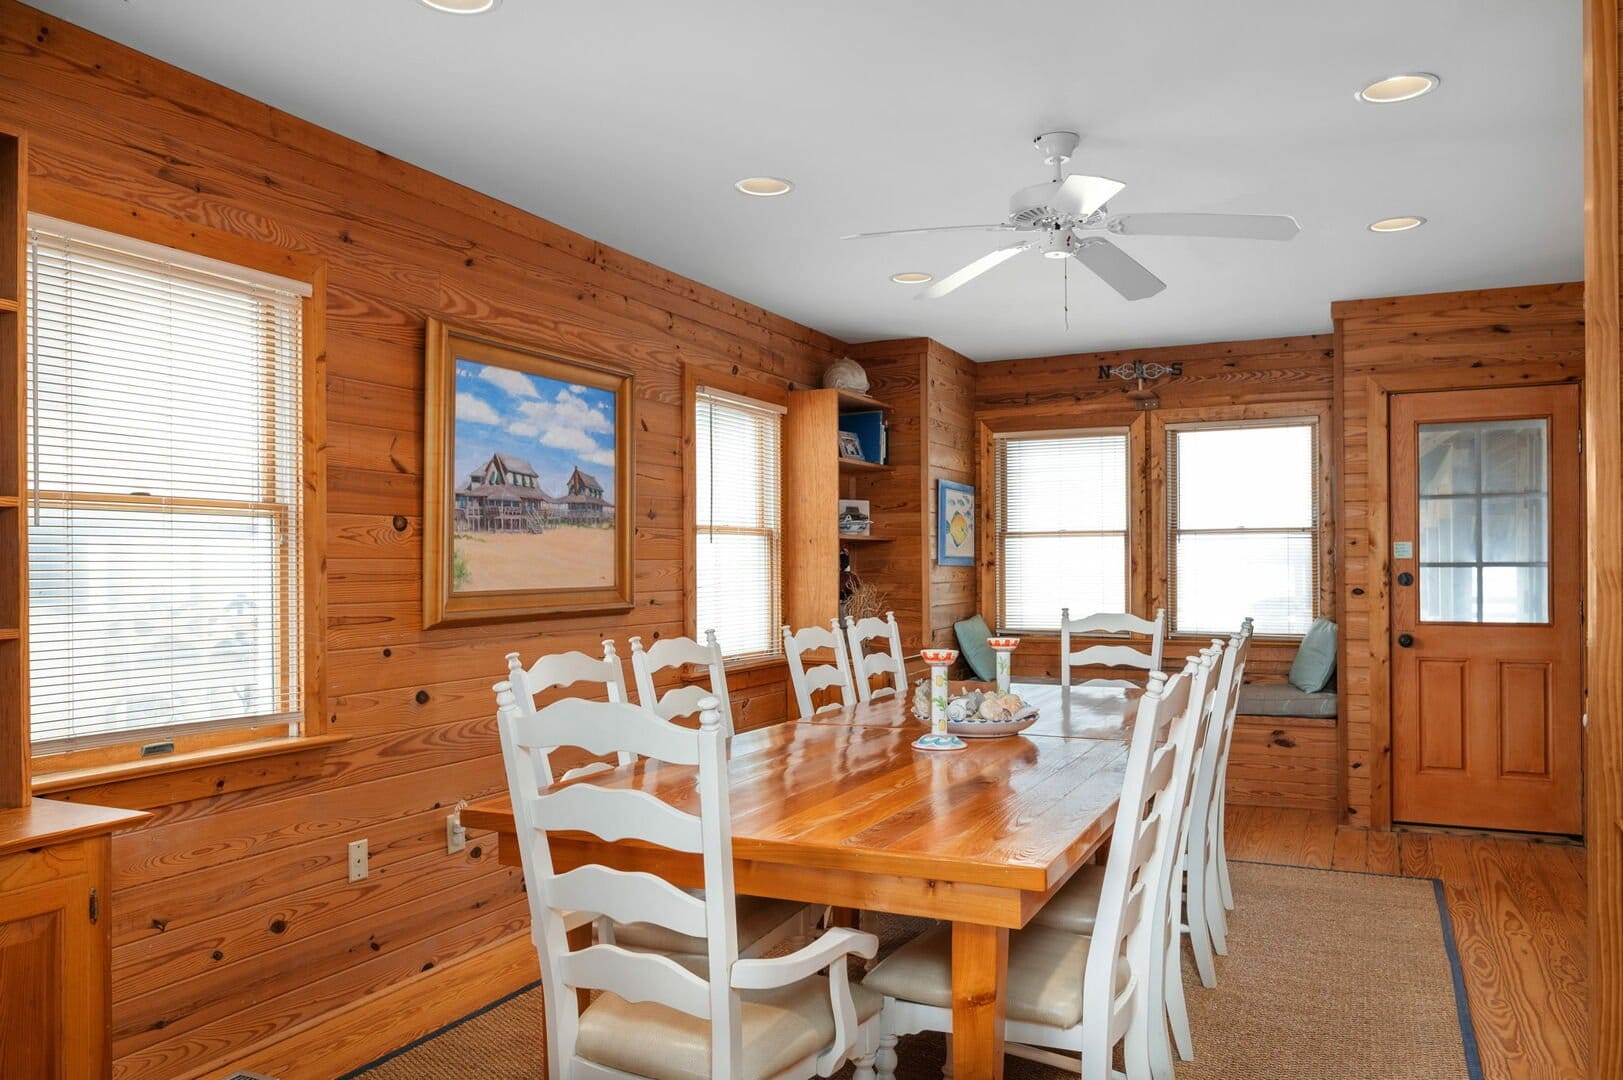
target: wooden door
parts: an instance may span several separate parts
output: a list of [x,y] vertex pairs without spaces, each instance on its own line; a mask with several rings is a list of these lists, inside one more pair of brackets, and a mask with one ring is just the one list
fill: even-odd
[[1391,575],[1393,810],[1397,821],[1566,834],[1582,833],[1582,508],[1578,389],[1569,385],[1398,394],[1391,400]]

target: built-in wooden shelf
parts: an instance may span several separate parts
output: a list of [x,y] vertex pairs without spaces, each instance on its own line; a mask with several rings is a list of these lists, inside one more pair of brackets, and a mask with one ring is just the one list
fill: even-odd
[[869,473],[889,471],[893,466],[885,464],[867,461],[859,459],[840,457],[839,462],[839,471],[843,473]]
[[859,535],[841,534],[840,539],[842,544],[847,542],[868,543],[887,543],[892,541],[892,537],[872,535]]
[[16,628],[6,628],[0,627],[0,641],[17,640],[20,638],[20,630]]
[[14,508],[20,506],[21,500],[19,496],[13,495],[6,495],[0,494],[0,508]]
[[867,395],[840,388],[837,392],[840,412],[874,409],[885,411],[890,410],[891,406],[877,399]]
[[0,313],[7,312],[15,312],[19,310],[20,304],[16,298],[0,296]]

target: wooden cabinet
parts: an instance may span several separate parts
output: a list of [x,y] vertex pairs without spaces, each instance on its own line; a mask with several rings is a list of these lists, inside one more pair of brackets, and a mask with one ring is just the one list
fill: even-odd
[[146,819],[145,813],[34,800],[26,807],[0,811],[0,1077],[27,1077],[33,1080],[77,1080],[110,1076],[109,1016],[110,1002],[110,921],[107,908],[111,833]]

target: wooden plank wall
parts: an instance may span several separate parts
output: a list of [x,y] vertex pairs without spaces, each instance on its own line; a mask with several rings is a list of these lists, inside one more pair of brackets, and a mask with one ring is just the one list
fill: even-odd
[[[925,381],[925,448],[927,464],[922,495],[924,510],[922,516],[924,549],[922,557],[929,579],[929,641],[937,647],[956,647],[953,624],[977,611],[976,572],[974,567],[941,566],[936,563],[937,524],[936,515],[938,504],[936,482],[941,479],[975,485],[975,449],[973,411],[977,365],[953,350],[931,340],[927,353]],[[984,537],[976,536],[977,554]]]
[[[1244,405],[1281,405],[1328,406],[1332,395],[1332,340],[1328,334],[1057,356],[979,364],[976,369],[974,412],[984,456],[991,431],[1116,425],[1135,420],[1136,404],[1126,396],[1128,383],[1098,377],[1099,368],[1136,360],[1167,365],[1182,364],[1182,374],[1156,385],[1162,412],[1180,411],[1181,418],[1196,418],[1201,411]],[[1157,563],[1148,510],[1135,495],[1134,519],[1135,605],[1150,613],[1159,594],[1148,570]],[[1014,656],[1016,677],[1058,678],[1058,637],[1027,636]],[[1283,679],[1296,647],[1260,641],[1253,646],[1249,670],[1254,681]],[[989,548],[981,556],[986,569],[980,576],[978,605],[993,620],[992,571],[996,553]],[[1208,643],[1203,640],[1170,643],[1166,655],[1178,662],[1193,649]],[[989,464],[983,463],[980,473],[985,499],[990,499]],[[982,503],[982,536],[989,537],[989,503]],[[1140,492],[1149,489],[1149,477],[1140,476],[1134,484]],[[1328,616],[1333,617],[1333,595],[1327,595]],[[1146,427],[1141,414],[1136,417],[1139,431]]]
[[[133,214],[197,224],[319,256],[328,262],[329,472],[329,730],[352,738],[303,779],[158,808],[151,826],[114,840],[114,1040],[121,1078],[175,1077],[229,1059],[357,999],[523,931],[527,922],[517,874],[496,865],[490,838],[476,835],[458,856],[444,854],[444,817],[455,803],[502,787],[491,692],[508,650],[598,649],[600,638],[681,633],[681,366],[690,363],[779,386],[814,383],[840,343],[15,3],[0,1],[0,123],[30,130],[33,184],[120,200]],[[430,314],[631,366],[636,371],[636,607],[629,615],[422,632],[419,624],[423,321]],[[783,717],[783,681],[776,672],[734,696],[747,727]],[[346,883],[345,843],[363,836],[370,840],[371,877]]]
[[1570,283],[1342,302],[1332,306],[1338,344],[1334,388],[1342,437],[1338,499],[1341,631],[1341,688],[1347,760],[1346,811],[1350,823],[1385,828],[1391,824],[1387,596],[1389,538],[1386,529],[1386,390],[1399,391],[1580,381],[1584,364],[1583,285]]
[[1623,170],[1620,166],[1620,100],[1623,96],[1623,67],[1620,63],[1623,5],[1614,0],[1588,0],[1585,25],[1586,323],[1585,420],[1588,517],[1587,654],[1586,824],[1588,851],[1589,1032],[1592,1076],[1623,1076],[1623,830],[1617,827],[1623,820],[1623,543],[1623,359],[1620,355],[1620,260],[1623,256]]

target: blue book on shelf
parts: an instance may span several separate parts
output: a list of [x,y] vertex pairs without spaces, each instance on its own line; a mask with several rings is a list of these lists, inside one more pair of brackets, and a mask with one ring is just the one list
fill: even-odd
[[839,419],[839,430],[855,434],[861,446],[864,459],[876,463],[884,463],[886,459],[886,437],[884,415],[878,410],[842,413]]

